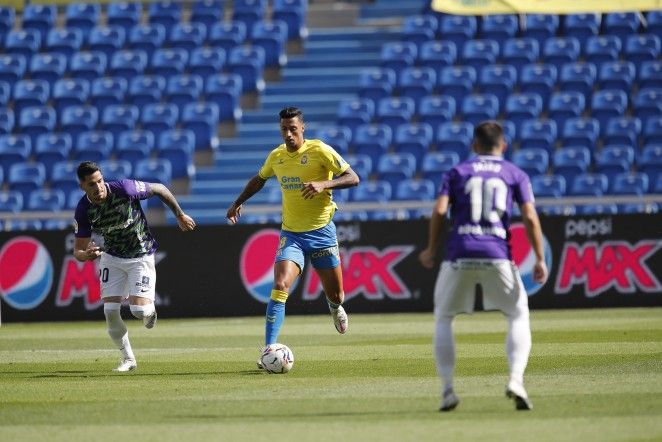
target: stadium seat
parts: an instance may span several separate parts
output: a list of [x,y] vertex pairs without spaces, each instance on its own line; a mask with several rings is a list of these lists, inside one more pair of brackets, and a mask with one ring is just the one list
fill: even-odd
[[107,17],[107,22],[109,26],[120,26],[127,32],[140,22],[142,14],[142,3],[133,3],[123,2],[117,3],[113,2],[108,4]]
[[107,61],[104,53],[91,51],[86,51],[84,52],[78,52],[73,55],[70,62],[70,68],[69,73],[71,78],[77,78],[91,81],[104,76]]
[[431,94],[436,84],[436,73],[432,68],[424,67],[413,67],[404,69],[400,76],[398,90],[400,96],[412,98],[415,103],[416,109],[420,109],[420,103],[421,99]]
[[84,41],[87,41],[91,30],[98,22],[100,14],[100,5],[93,3],[72,3],[67,6],[65,12],[65,22],[67,27],[80,29],[83,35]]
[[205,84],[205,91],[204,95],[205,101],[217,104],[219,108],[219,121],[239,121],[242,115],[242,111],[240,105],[240,98],[242,91],[242,80],[239,75],[231,74],[217,74],[208,78]]
[[444,67],[452,66],[455,62],[457,58],[457,52],[456,45],[451,41],[439,41],[435,40],[425,42],[419,47],[417,64],[422,67],[431,67],[435,72],[439,72]]
[[573,145],[585,146],[590,149],[594,149],[599,132],[599,124],[597,120],[590,118],[586,119],[580,118],[571,118],[564,123],[562,137],[563,146],[575,146]]
[[173,76],[183,74],[188,62],[189,52],[182,48],[162,48],[155,51],[152,57],[150,66],[148,70],[152,74],[164,77],[166,80]]
[[655,186],[653,189],[653,192],[657,194],[658,194],[662,193],[662,175],[658,175]]
[[131,79],[129,83],[129,88],[127,96],[127,102],[138,107],[139,109],[143,109],[146,105],[160,102],[166,86],[166,81],[161,75],[140,75]]
[[23,210],[23,196],[21,192],[15,191],[4,191],[0,190],[0,212],[7,212],[18,213]]
[[577,118],[581,116],[586,107],[585,96],[578,92],[556,92],[551,97],[548,110],[548,114],[549,118],[555,121],[559,129],[562,129],[567,121],[572,118]]
[[167,81],[166,92],[165,96],[167,101],[178,106],[180,114],[183,116],[183,111],[185,106],[190,103],[197,102],[203,90],[203,82],[201,77],[194,75],[185,74],[183,75],[177,75],[172,77]]
[[431,95],[423,98],[422,99],[419,106],[418,117],[418,122],[430,124],[434,128],[438,127],[441,124],[452,120],[455,114],[456,108],[456,104],[453,97],[444,95],[438,96]]
[[519,130],[523,121],[538,118],[542,112],[543,106],[542,98],[538,95],[534,93],[518,93],[508,96],[505,108],[506,117],[515,124]]
[[383,44],[381,52],[381,61],[380,66],[383,68],[391,69],[395,72],[397,77],[399,78],[402,71],[406,68],[413,66],[417,57],[417,46],[411,42],[390,42]]
[[[662,144],[657,144],[655,145],[649,145],[644,147],[637,159],[638,167],[638,171],[647,175],[651,184],[659,183],[662,178]],[[662,193],[662,189],[657,186],[653,189],[655,193]]]
[[627,109],[628,101],[626,93],[621,90],[611,89],[605,89],[594,92],[591,105],[592,111],[592,117],[598,120],[600,127],[605,127],[610,119],[624,115]]
[[515,68],[520,69],[526,64],[535,63],[539,57],[540,53],[540,50],[538,41],[532,38],[510,38],[503,42],[501,59],[505,64],[514,66]]
[[579,207],[579,213],[582,215],[605,215],[609,214],[612,215],[618,213],[618,208],[616,204],[587,204]]
[[190,21],[192,23],[201,23],[208,27],[209,27],[216,23],[221,21],[223,16],[224,11],[223,0],[194,0],[191,10]]
[[32,145],[35,145],[36,139],[39,135],[53,131],[56,125],[56,115],[54,109],[48,106],[34,106],[32,107],[26,107],[21,111],[19,123],[21,128],[21,132],[29,136],[31,140]]
[[420,165],[423,157],[428,150],[433,140],[433,129],[428,123],[406,123],[398,127],[395,132],[394,147],[395,152],[400,153],[410,153],[416,158],[416,164]]
[[629,172],[634,162],[634,149],[629,146],[623,146],[611,145],[609,146],[604,146],[595,156],[596,162],[595,171],[607,175],[610,180],[618,173]]
[[546,40],[543,49],[543,57],[545,63],[556,65],[558,66],[567,63],[572,63],[578,60],[580,52],[580,44],[579,40],[573,37],[554,37]]
[[655,203],[650,203],[646,204],[642,203],[638,204],[634,203],[632,204],[625,204],[619,205],[619,213],[631,214],[632,213],[653,214],[659,212],[659,206]]
[[378,179],[386,181],[390,183],[392,188],[396,187],[398,182],[405,179],[412,179],[417,169],[415,157],[411,154],[407,153],[389,153],[380,157],[378,161],[376,170]]
[[[155,146],[155,134],[147,127],[144,128],[147,130],[140,130],[124,131],[120,133],[116,142],[116,157],[118,160],[127,161],[134,167],[140,160],[148,159]],[[165,105],[149,105],[148,107],[161,106]],[[159,134],[163,132],[168,129],[163,129]],[[148,114],[148,111],[143,114]]]
[[222,22],[216,23],[209,29],[208,38],[209,45],[212,47],[221,48],[225,51],[226,55],[230,53],[235,48],[241,46],[246,39],[248,31],[245,24],[242,22],[230,22],[224,21]]
[[435,199],[435,188],[433,182],[425,179],[404,179],[397,184],[395,194],[395,200],[407,200],[411,201],[415,200],[424,201],[431,201]]
[[467,96],[463,99],[460,112],[463,120],[476,125],[483,121],[496,119],[499,109],[498,98],[492,94],[472,94]]
[[660,55],[660,39],[658,36],[649,34],[637,34],[626,37],[624,47],[624,51],[625,59],[639,65],[644,62],[647,61],[657,60]]
[[46,50],[50,53],[59,53],[65,55],[68,59],[81,50],[84,41],[82,32],[78,29],[72,28],[56,28],[49,31],[47,35],[46,46]]
[[648,61],[641,64],[639,71],[639,75],[638,82],[640,88],[662,88],[662,61]]
[[265,53],[263,48],[259,47],[237,47],[230,51],[227,68],[229,73],[236,74],[242,78],[242,84],[243,92],[260,92],[264,89],[265,85],[263,77],[263,72],[265,64]]
[[[181,122],[182,128],[191,130],[194,135],[194,146],[195,150],[202,150],[215,148],[217,144],[217,126],[219,111],[218,106],[214,103],[190,103],[184,106]],[[163,134],[159,139],[163,140]]]
[[554,150],[557,137],[557,123],[553,120],[544,120],[533,119],[529,120],[525,120],[521,123],[519,133],[520,149],[541,148],[551,154]]
[[287,25],[283,22],[277,20],[268,23],[261,21],[256,22],[253,27],[251,33],[251,41],[253,46],[263,47],[265,55],[265,67],[284,67],[287,63],[286,45],[287,41]]
[[126,160],[104,160],[99,162],[99,166],[102,172],[105,181],[118,181],[126,179],[130,179],[132,176],[132,163]]
[[645,125],[643,129],[643,145],[654,144],[662,144],[662,115],[657,117],[652,117],[647,120]]
[[555,36],[559,27],[559,16],[554,14],[527,14],[525,17],[525,25],[522,31],[522,36],[536,39],[542,48],[546,40]]
[[371,160],[371,164],[377,164],[380,157],[386,153],[393,139],[393,132],[389,125],[383,124],[364,124],[357,127],[354,134],[353,145],[353,152],[359,155],[365,155]]
[[148,15],[150,24],[160,24],[164,29],[168,30],[172,29],[175,25],[181,21],[182,7],[182,3],[168,0],[159,0],[149,4]]
[[51,179],[54,164],[58,162],[67,160],[72,149],[72,138],[70,134],[66,133],[50,133],[37,136],[34,153],[36,162],[44,164],[48,179]]
[[279,20],[284,22],[287,24],[288,34],[288,39],[305,39],[308,35],[308,31],[305,24],[307,13],[307,0],[274,0],[272,7],[272,20]]
[[631,12],[615,12],[613,13],[609,13],[603,16],[603,30],[605,34],[614,35],[623,38],[638,32],[641,23],[639,13]]
[[478,70],[487,65],[494,64],[496,61],[499,54],[499,45],[496,41],[488,39],[483,40],[469,40],[463,45],[459,62],[464,65],[471,66]]
[[568,146],[555,151],[553,157],[553,169],[555,174],[561,175],[569,182],[573,181],[576,176],[587,172],[591,162],[591,155],[588,148],[581,146]]
[[136,179],[149,182],[157,182],[168,185],[172,179],[172,167],[169,161],[164,159],[145,159],[147,160],[142,160],[135,164],[134,169],[134,175]]
[[558,72],[556,66],[549,64],[528,64],[523,66],[520,72],[519,81],[520,88],[522,92],[531,92],[536,93],[542,97],[544,108],[547,108],[551,94],[554,89],[557,79]]
[[57,17],[57,9],[54,5],[34,4],[27,4],[23,10],[22,19],[22,29],[27,30],[35,30],[40,34],[39,47],[45,42],[46,34],[54,27]]
[[32,106],[42,106],[46,105],[50,95],[50,88],[48,82],[41,80],[20,80],[15,84],[13,97],[14,107],[14,111],[19,117],[23,109]]
[[597,75],[597,71],[595,65],[588,63],[567,63],[562,66],[559,80],[559,84],[562,90],[567,91],[575,91],[587,96],[591,94]]
[[457,153],[461,161],[467,159],[470,152],[470,148],[473,137],[474,126],[468,122],[448,122],[441,125],[438,130],[436,140],[437,150],[445,153],[449,152],[453,152]]
[[57,212],[63,209],[65,205],[65,193],[59,189],[38,189],[29,193],[27,203],[25,210],[30,211],[42,211]]
[[359,202],[375,202],[386,203],[391,201],[392,193],[392,187],[389,182],[380,180],[370,181],[363,183],[355,188],[351,194],[352,201]]
[[454,167],[460,162],[460,158],[458,154],[454,152],[429,152],[424,155],[421,166],[422,178],[432,181],[436,190],[439,186],[443,175]]
[[351,142],[352,132],[347,126],[332,126],[323,128],[317,130],[315,137],[334,148],[340,155],[346,155],[349,150],[349,143]]
[[572,181],[572,185],[569,192],[569,196],[595,196],[600,197],[604,195],[608,188],[608,179],[606,175],[597,173],[589,174],[578,174]]
[[598,80],[598,84],[601,89],[618,89],[629,95],[635,78],[635,67],[633,63],[629,62],[609,62],[602,65],[599,72]]
[[46,178],[45,165],[38,163],[33,164],[29,163],[15,163],[9,169],[8,180],[9,190],[21,192],[24,202],[28,201],[30,192],[34,190],[41,189],[44,185]]
[[267,5],[267,0],[234,0],[233,5],[232,20],[245,23],[247,29],[251,30],[256,23],[264,18]]
[[382,124],[388,125],[394,134],[399,125],[409,122],[413,117],[415,109],[415,104],[413,99],[406,97],[400,98],[384,98],[379,101],[376,108],[376,122]]
[[449,15],[445,15],[440,18],[439,35],[442,41],[452,41],[457,47],[461,47],[466,41],[475,37],[477,30],[477,22],[476,17],[472,16]]
[[566,181],[564,177],[559,175],[536,175],[531,178],[532,189],[535,197],[559,198],[564,196],[566,191]]
[[166,27],[158,23],[146,24],[138,25],[132,28],[127,37],[127,49],[144,51],[147,55],[148,58],[151,58],[155,51],[163,46],[166,38]]
[[477,74],[476,69],[470,66],[456,66],[452,67],[443,68],[438,78],[438,87],[441,93],[442,94],[452,96],[457,103],[461,103],[465,96],[470,95],[472,92],[477,79]]
[[23,55],[17,54],[0,54],[0,81],[5,82],[12,88],[23,76],[27,67],[26,59]]
[[39,31],[31,29],[10,30],[5,38],[4,52],[8,54],[16,54],[24,56],[27,62],[29,62],[32,56],[38,52],[41,45],[41,39]]
[[167,42],[168,46],[175,48],[179,48],[184,49],[190,52],[203,46],[207,31],[206,25],[196,22],[191,22],[189,23],[178,23],[173,27]]
[[221,48],[202,47],[192,50],[188,67],[188,71],[192,74],[201,76],[205,80],[222,71],[225,64],[226,58],[225,51]]
[[68,209],[74,209],[83,195],[79,185],[77,173],[78,162],[68,161],[53,163],[53,169],[50,176],[49,181],[50,188],[62,190],[68,196],[65,204]]
[[359,84],[359,96],[362,98],[367,98],[372,100],[375,104],[380,100],[387,97],[390,97],[396,85],[396,73],[391,69],[377,68],[375,69],[363,70],[360,75]]
[[619,195],[636,195],[641,196],[647,192],[649,183],[647,174],[641,173],[631,173],[627,172],[625,173],[617,174],[610,183],[610,188],[609,190],[610,194]]
[[600,22],[600,16],[595,13],[585,13],[583,14],[569,14],[565,16],[564,25],[564,35],[568,37],[575,37],[580,43],[580,45],[585,46],[588,39],[599,34]]
[[480,26],[479,37],[483,39],[490,39],[495,40],[498,44],[502,44],[507,39],[517,36],[519,29],[518,17],[514,15],[502,14],[497,15],[487,15],[483,17]]
[[111,59],[110,68],[107,73],[111,76],[120,77],[128,81],[135,76],[143,74],[147,66],[148,56],[146,52],[141,50],[120,50],[115,53]]
[[114,53],[123,48],[126,40],[126,32],[124,28],[115,24],[114,26],[97,26],[91,29],[89,36],[89,42],[88,46],[91,51],[96,51],[104,53],[107,60],[111,60]]
[[52,88],[55,82],[64,76],[67,65],[67,58],[62,54],[55,53],[53,54],[45,53],[43,54],[37,54],[32,57],[30,64],[30,78],[34,80],[44,80],[48,82],[50,87]]
[[98,111],[96,107],[87,105],[81,105],[79,106],[71,106],[64,109],[61,115],[60,126],[61,130],[69,134],[72,138],[72,140],[77,140],[79,135],[83,132],[94,130],[99,121]]
[[634,114],[645,124],[646,120],[651,117],[658,117],[662,112],[662,89],[652,88],[639,89],[641,90],[635,95],[633,102]]
[[59,115],[61,116],[65,108],[72,106],[80,106],[87,102],[90,95],[90,82],[82,79],[61,79],[55,82],[53,90],[52,99],[53,106]]
[[539,148],[530,148],[526,149],[520,149],[512,154],[512,162],[531,177],[545,174],[549,165],[549,155],[546,150]]
[[9,169],[14,164],[27,161],[31,153],[32,147],[30,139],[27,135],[19,134],[14,135],[0,135],[0,165],[5,172],[6,178],[9,176]]
[[168,160],[171,165],[171,174],[172,178],[189,178],[193,176],[195,172],[195,167],[193,161],[193,155],[195,148],[195,136],[193,131],[186,129],[177,129],[163,132],[160,136],[157,151],[157,158]]
[[435,15],[425,14],[427,15],[418,15],[408,16],[404,18],[401,30],[402,34],[402,40],[408,42],[414,43],[419,50],[424,43],[431,41],[433,41],[438,28],[438,21]]
[[134,105],[113,105],[107,107],[102,114],[100,128],[111,133],[116,138],[120,132],[133,129],[138,121],[139,115],[138,107]]
[[586,61],[594,64],[600,68],[601,64],[605,63],[618,61],[622,46],[621,40],[619,37],[612,35],[599,35],[588,38],[585,46],[584,53]]
[[[12,133],[15,123],[15,116],[13,110],[7,107],[0,107],[0,135],[4,135]],[[3,101],[7,102],[8,100]]]
[[482,68],[479,76],[478,83],[481,93],[489,93],[497,96],[499,107],[499,113],[504,111],[506,98],[513,89],[517,79],[517,72],[514,66],[504,65],[489,65]]
[[662,39],[662,11],[658,10],[652,10],[648,12],[646,18],[647,22],[647,26],[646,28],[648,32],[656,35]]
[[163,131],[167,130],[174,129],[179,117],[179,111],[176,105],[169,103],[162,104],[150,104],[144,107],[141,117],[141,124],[144,129],[153,133],[155,138],[158,139]]
[[369,177],[372,172],[372,162],[371,158],[367,155],[355,154],[349,154],[344,158],[360,178],[363,182],[367,181]]
[[128,87],[128,83],[126,79],[118,77],[107,77],[103,78],[97,78],[92,83],[90,97],[91,104],[97,107],[102,114],[107,106],[121,104],[124,100]]
[[635,117],[617,117],[608,120],[603,135],[603,141],[605,145],[614,144],[619,144],[631,146],[636,146],[638,143],[638,138],[642,131],[642,127],[641,120]]
[[347,127],[353,133],[360,124],[369,124],[374,116],[375,112],[374,104],[371,99],[363,98],[341,100],[338,106],[337,116],[336,120],[338,124]]
[[0,6],[0,35],[4,36],[7,32],[13,28],[16,15],[14,8],[9,6]]
[[105,159],[109,159],[112,151],[114,138],[111,132],[105,131],[88,131],[80,133],[74,145],[74,149],[73,158],[78,161],[91,161],[98,162]]

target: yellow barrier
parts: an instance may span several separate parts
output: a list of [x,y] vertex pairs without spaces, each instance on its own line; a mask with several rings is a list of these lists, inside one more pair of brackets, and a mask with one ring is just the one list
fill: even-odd
[[447,0],[432,0],[432,7],[435,11],[460,15],[508,14],[517,13],[560,14],[583,13],[618,12],[655,10],[662,9],[662,0],[585,0],[579,2],[575,0]]

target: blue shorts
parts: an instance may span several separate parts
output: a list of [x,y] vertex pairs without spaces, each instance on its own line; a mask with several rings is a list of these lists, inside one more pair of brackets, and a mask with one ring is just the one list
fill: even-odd
[[331,221],[325,226],[319,229],[305,232],[292,232],[281,229],[279,247],[277,251],[275,261],[277,262],[287,260],[292,261],[298,265],[301,271],[303,271],[306,256],[309,257],[314,268],[319,269],[329,269],[337,267],[340,263],[335,224]]

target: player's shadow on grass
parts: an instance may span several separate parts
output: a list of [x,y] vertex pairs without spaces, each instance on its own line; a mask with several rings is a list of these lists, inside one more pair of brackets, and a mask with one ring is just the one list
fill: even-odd
[[78,377],[83,378],[98,377],[121,376],[141,377],[150,376],[186,376],[209,375],[262,375],[265,373],[259,370],[251,369],[253,370],[221,371],[197,372],[154,373],[154,372],[143,373],[134,371],[129,373],[118,373],[110,371],[105,372],[78,370],[60,370],[53,372],[45,373],[42,371],[14,371],[10,374],[17,374],[28,375],[29,378],[56,378],[63,377],[74,378]]

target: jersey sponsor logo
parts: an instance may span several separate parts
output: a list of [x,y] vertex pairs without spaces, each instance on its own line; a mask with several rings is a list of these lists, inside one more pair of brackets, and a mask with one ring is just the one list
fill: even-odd
[[662,243],[658,240],[646,239],[633,244],[626,241],[605,241],[601,243],[593,241],[582,244],[567,242],[564,247],[561,259],[561,268],[557,276],[555,288],[557,293],[567,293],[576,285],[582,285],[586,296],[590,298],[595,297],[607,290],[613,288],[622,293],[634,293],[638,289],[644,292],[650,293],[662,291],[662,285],[646,262],[651,257],[662,247]]
[[280,180],[280,185],[283,190],[299,190],[304,187],[301,178],[297,176],[291,177],[293,176],[282,176]]
[[51,256],[42,243],[32,237],[24,236],[19,236],[7,242],[0,251],[0,294],[7,303],[15,309],[28,310],[40,305],[49,293],[53,280],[53,266]]
[[[520,223],[511,224],[510,231],[511,236],[510,243],[512,256],[514,263],[518,266],[523,283],[527,293],[530,296],[535,294],[542,288],[544,284],[539,284],[533,280],[533,270],[536,260],[535,252],[528,240],[524,224]],[[543,251],[544,259],[550,274],[552,271],[552,250],[546,237],[543,234]]]

